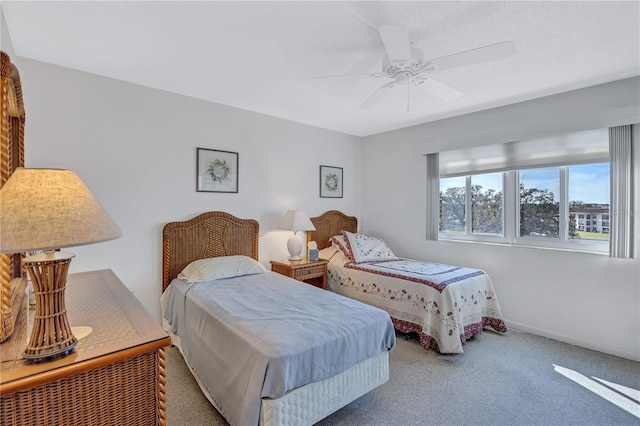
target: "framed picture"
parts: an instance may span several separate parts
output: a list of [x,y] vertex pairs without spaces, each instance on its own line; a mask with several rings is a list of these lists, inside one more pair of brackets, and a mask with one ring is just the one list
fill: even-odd
[[197,148],[197,184],[196,188],[197,192],[217,192],[238,193],[238,153],[204,148]]
[[325,198],[343,198],[343,169],[344,168],[320,165],[320,197]]

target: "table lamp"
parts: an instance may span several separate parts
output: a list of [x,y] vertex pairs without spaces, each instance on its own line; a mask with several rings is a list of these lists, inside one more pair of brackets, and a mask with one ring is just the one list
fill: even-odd
[[297,231],[308,231],[316,229],[305,211],[297,210],[289,210],[281,220],[277,228],[283,230],[291,230],[294,234],[287,240],[287,248],[290,255],[289,260],[301,260],[302,258],[301,254],[306,243],[297,235]]
[[33,362],[38,362],[70,354],[78,341],[72,331],[67,319],[64,294],[69,266],[74,254],[56,251],[61,248],[103,242],[119,237],[121,232],[74,171],[58,169],[41,169],[17,168],[0,190],[0,253],[19,253],[42,250],[44,252],[22,258],[22,265],[27,271],[31,280],[35,296],[35,312],[32,333],[23,357]]

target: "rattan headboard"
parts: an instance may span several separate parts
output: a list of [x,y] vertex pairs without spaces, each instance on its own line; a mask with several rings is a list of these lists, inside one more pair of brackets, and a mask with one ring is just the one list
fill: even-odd
[[357,232],[358,225],[357,218],[353,216],[348,216],[341,212],[336,210],[330,210],[318,217],[310,218],[316,229],[317,230],[308,232],[308,241],[316,241],[319,250],[327,247],[330,245],[329,240],[332,236],[338,235],[343,230],[350,232]]
[[162,286],[163,292],[171,281],[191,262],[199,259],[229,255],[246,255],[258,261],[259,239],[259,225],[257,221],[252,219],[241,219],[224,212],[214,211],[203,213],[187,221],[167,223],[163,228],[163,281]]

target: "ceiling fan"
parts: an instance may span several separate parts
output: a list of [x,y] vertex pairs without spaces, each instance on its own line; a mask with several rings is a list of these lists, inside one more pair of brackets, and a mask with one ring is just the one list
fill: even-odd
[[360,105],[359,109],[367,109],[373,107],[393,89],[399,86],[407,86],[407,111],[409,111],[411,88],[416,87],[446,101],[451,101],[462,95],[460,91],[433,78],[431,74],[435,72],[511,56],[515,51],[514,42],[506,41],[423,61],[419,59],[419,50],[412,47],[409,38],[408,29],[402,25],[381,25],[378,30],[386,51],[381,72],[338,75],[319,77],[315,78],[327,78],[362,75],[372,78],[385,78],[389,80],[378,88]]

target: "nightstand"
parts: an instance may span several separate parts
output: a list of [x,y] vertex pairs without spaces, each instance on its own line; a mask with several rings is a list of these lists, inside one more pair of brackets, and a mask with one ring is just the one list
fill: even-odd
[[315,286],[327,290],[327,268],[328,262],[327,260],[309,261],[306,258],[299,261],[270,261],[272,271]]

